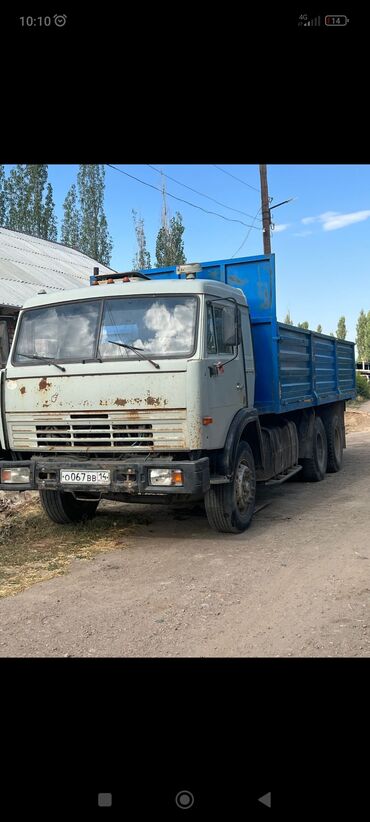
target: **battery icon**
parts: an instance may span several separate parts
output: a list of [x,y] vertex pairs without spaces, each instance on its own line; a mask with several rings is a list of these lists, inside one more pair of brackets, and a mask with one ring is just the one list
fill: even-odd
[[349,22],[349,18],[345,15],[326,15],[325,18],[325,25],[328,26],[344,26],[348,24]]

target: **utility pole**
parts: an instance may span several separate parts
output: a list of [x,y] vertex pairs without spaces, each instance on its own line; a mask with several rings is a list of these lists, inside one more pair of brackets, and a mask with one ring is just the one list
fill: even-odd
[[267,167],[263,164],[259,164],[261,187],[261,204],[263,228],[263,246],[264,254],[271,254],[270,222],[271,224],[270,208],[269,204],[270,200],[268,193],[267,172]]

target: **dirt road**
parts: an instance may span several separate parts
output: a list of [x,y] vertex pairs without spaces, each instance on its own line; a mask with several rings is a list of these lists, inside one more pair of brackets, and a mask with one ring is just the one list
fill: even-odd
[[[213,656],[368,656],[370,652],[370,544],[368,515],[370,494],[370,433],[349,433],[342,472],[327,476],[323,483],[309,484],[293,481],[272,489],[260,489],[257,504],[269,503],[256,514],[250,529],[246,534],[225,536],[211,531],[200,511],[176,512],[164,507],[141,506],[141,523],[132,528],[123,547],[88,560],[75,560],[67,574],[33,586],[21,594],[0,600],[0,656],[84,656],[204,657]],[[124,519],[127,506],[114,506],[114,521]],[[131,506],[138,515],[140,506]]]

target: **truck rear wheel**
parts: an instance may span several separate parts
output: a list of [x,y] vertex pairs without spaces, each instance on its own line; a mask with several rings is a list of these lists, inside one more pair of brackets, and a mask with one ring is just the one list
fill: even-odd
[[302,477],[303,481],[316,482],[323,480],[327,470],[328,458],[328,447],[325,429],[321,418],[317,415],[315,418],[313,432],[313,442],[312,457],[301,461],[302,467]]
[[337,472],[341,469],[343,456],[343,446],[342,427],[340,418],[338,414],[332,414],[325,422],[325,427],[327,439],[328,453],[327,472],[332,473]]
[[247,529],[253,516],[255,502],[256,486],[255,465],[252,451],[248,443],[242,441],[238,447],[236,455],[233,480],[228,484],[212,486],[205,496],[205,508],[209,524],[216,531],[226,533],[240,533]]
[[41,504],[45,512],[52,521],[59,524],[75,523],[88,520],[94,517],[99,501],[95,500],[89,502],[77,500],[71,493],[59,491],[41,490],[39,492]]

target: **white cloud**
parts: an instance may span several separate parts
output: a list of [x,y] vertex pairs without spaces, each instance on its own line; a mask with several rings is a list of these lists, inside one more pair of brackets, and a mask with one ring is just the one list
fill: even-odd
[[316,217],[306,217],[302,219],[301,222],[306,225],[314,222],[318,220],[320,218]]
[[287,229],[290,225],[291,224],[276,224],[274,228],[274,232],[278,233],[283,231]]
[[327,218],[323,220],[323,230],[327,231],[340,229],[349,225],[366,220],[370,217],[370,210],[365,210],[344,214],[338,214],[334,216],[332,213],[328,218],[326,215],[320,215]]
[[321,223],[324,231],[336,230],[358,222],[364,221],[370,217],[370,210],[363,210],[344,214],[334,211],[328,211],[313,217],[306,217],[301,220],[302,224],[306,225],[311,224],[316,222]]
[[293,234],[293,236],[300,237],[305,237],[312,234],[313,232],[309,230],[305,231],[299,232]]

